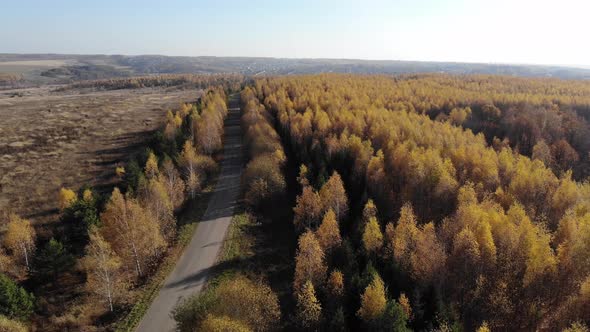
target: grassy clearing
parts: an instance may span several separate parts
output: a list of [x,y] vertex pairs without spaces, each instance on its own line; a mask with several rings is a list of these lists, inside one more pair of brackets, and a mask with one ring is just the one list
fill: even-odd
[[254,244],[254,238],[246,230],[254,224],[253,218],[247,213],[242,213],[233,216],[232,221],[229,227],[220,257],[220,262],[243,261],[253,256],[254,254],[253,248]]
[[182,211],[178,218],[179,229],[176,242],[169,250],[167,254],[163,259],[156,273],[151,277],[149,282],[138,290],[130,303],[135,303],[127,315],[115,325],[115,331],[133,331],[143,316],[158,293],[166,278],[172,271],[185,248],[189,243],[194,233],[206,210],[215,185],[216,179],[196,198],[188,203],[186,208]]

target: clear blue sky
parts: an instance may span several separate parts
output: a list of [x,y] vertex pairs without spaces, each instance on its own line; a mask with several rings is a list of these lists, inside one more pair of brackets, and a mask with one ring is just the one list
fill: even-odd
[[256,56],[302,58],[344,58],[509,63],[563,64],[590,65],[589,24],[590,0],[372,0],[352,1],[348,0],[250,1],[204,1],[172,0],[168,1],[82,0],[0,0],[0,53],[151,54],[177,55]]

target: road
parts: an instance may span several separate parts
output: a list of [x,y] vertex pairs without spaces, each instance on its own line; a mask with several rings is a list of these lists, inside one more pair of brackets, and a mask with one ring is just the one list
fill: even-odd
[[241,112],[237,106],[239,97],[234,96],[230,101],[230,109],[224,124],[224,149],[219,178],[202,219],[197,228],[190,243],[178,261],[173,271],[167,278],[159,293],[140,322],[136,331],[141,332],[166,332],[175,330],[176,324],[171,315],[172,310],[182,299],[199,292],[205,283],[207,278],[215,264],[240,194],[240,180],[242,164],[242,135],[240,123]]

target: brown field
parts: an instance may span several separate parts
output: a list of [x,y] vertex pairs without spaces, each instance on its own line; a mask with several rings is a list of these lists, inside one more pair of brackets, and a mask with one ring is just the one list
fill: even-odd
[[146,137],[164,121],[164,111],[178,107],[181,102],[195,101],[201,92],[194,90],[166,90],[158,88],[106,91],[69,91],[65,94],[51,93],[51,87],[0,91],[0,213],[10,211],[18,213],[37,223],[43,223],[55,219],[57,210],[56,198],[59,188],[63,186],[76,189],[85,184],[96,186],[107,186],[115,181],[114,170],[117,164],[123,162]]

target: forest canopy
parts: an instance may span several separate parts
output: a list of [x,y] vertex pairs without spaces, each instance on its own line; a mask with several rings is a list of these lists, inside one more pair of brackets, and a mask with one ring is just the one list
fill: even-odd
[[[472,331],[480,327],[503,330],[562,329],[577,321],[589,324],[590,242],[590,183],[584,180],[588,173],[590,118],[590,82],[484,76],[414,75],[397,77],[338,75],[316,75],[256,79],[245,103],[260,103],[274,118],[291,164],[300,165],[299,194],[294,203],[294,223],[300,237],[295,258],[293,297],[309,313],[311,295],[316,301],[312,322],[301,318],[301,324],[334,326],[328,319],[344,312],[350,326],[376,330],[390,330],[392,325],[420,330],[456,326]],[[344,284],[344,299],[334,305],[326,280]],[[343,193],[334,188],[342,181]]]

